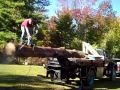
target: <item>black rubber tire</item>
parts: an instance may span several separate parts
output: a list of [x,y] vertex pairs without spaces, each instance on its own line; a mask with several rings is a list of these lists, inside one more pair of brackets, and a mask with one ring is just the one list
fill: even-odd
[[92,86],[94,84],[94,80],[96,75],[95,76],[95,71],[91,69],[91,70],[88,71],[86,82],[88,86]]
[[110,80],[113,81],[115,80],[117,75],[116,74],[116,69],[114,67],[110,69],[111,74],[110,75]]
[[51,81],[54,81],[55,79],[54,75],[55,77],[55,72],[53,71],[50,72],[50,77]]

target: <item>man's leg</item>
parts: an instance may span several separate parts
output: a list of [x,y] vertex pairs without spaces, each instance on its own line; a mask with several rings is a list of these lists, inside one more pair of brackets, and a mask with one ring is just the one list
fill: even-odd
[[25,27],[25,29],[27,34],[28,42],[27,40],[27,45],[30,45],[31,41],[30,43],[31,39],[31,38],[28,27]]
[[23,37],[25,33],[25,27],[23,26],[21,26],[21,31],[22,31],[20,40],[20,44],[24,43],[23,42]]

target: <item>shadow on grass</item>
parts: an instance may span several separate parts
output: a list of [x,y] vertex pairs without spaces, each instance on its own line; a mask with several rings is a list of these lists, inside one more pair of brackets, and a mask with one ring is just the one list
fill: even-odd
[[104,88],[104,90],[117,89],[117,90],[120,89],[120,78],[116,78],[116,80],[112,81],[111,81],[107,78],[102,78],[104,79],[96,80],[94,86],[96,88],[102,88],[100,90],[103,88]]
[[26,87],[0,87],[0,90],[56,90],[54,89],[50,88],[44,89],[46,88],[38,88]]
[[63,86],[58,89],[61,90],[65,90],[64,87],[64,86],[68,87],[73,90],[74,90],[76,89],[74,83],[73,85],[69,84],[65,84],[58,82],[54,82],[50,81],[50,79],[45,77],[45,76],[40,75],[38,76],[29,76],[15,75],[0,75],[0,90],[56,90],[54,86],[53,88],[52,86],[57,85]]
[[[30,76],[14,75],[0,75],[0,90],[66,90],[68,89],[64,88],[65,87],[69,87],[70,90],[76,90],[77,88],[77,84],[75,83],[70,84],[66,84],[59,82],[54,82],[50,81],[50,79],[45,77],[45,76],[40,75],[38,76]],[[120,89],[120,78],[118,78],[114,81],[111,81],[106,78],[103,78],[105,79],[95,80],[95,83],[93,87],[96,89],[94,90],[103,90],[101,89],[105,88],[104,90],[116,89]],[[57,89],[55,88],[57,87],[53,87],[54,85],[58,85],[62,86],[59,89],[59,86],[57,88]],[[75,82],[74,80],[73,82]],[[97,89],[98,88],[100,89]]]

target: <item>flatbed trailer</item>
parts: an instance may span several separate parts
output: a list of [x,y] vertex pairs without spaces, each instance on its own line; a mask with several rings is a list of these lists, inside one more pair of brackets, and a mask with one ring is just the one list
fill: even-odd
[[100,60],[102,59],[90,60],[85,59],[83,60],[79,59],[78,58],[77,63],[81,70],[80,75],[81,75],[80,78],[84,78],[83,79],[86,85],[87,84],[89,86],[93,85],[94,81],[94,79],[99,78],[103,78],[103,76],[107,76],[110,80],[115,80],[116,76],[116,65],[114,64],[115,63],[108,60]]
[[[80,83],[82,87],[85,86],[92,86],[94,84],[94,80],[97,78],[103,78],[101,77],[105,76],[109,77],[110,80],[115,80],[116,76],[116,64],[115,66],[114,62],[110,62],[109,60],[104,60],[98,59],[94,60],[90,60],[83,58],[68,58],[69,62],[70,60],[71,65],[66,66],[64,65],[59,65],[54,63],[54,60],[50,61],[53,63],[49,63],[47,69],[48,71],[52,70],[51,76],[51,80],[52,80],[56,79],[56,75],[54,79],[54,75],[53,75],[57,69],[57,73],[59,76],[58,75],[58,79],[60,79],[59,75],[58,72],[60,73],[59,71],[60,69],[62,71],[62,67],[63,69],[67,68],[70,68],[70,70],[68,69],[66,69],[66,72],[64,69],[63,71],[65,71],[65,74],[63,75],[71,74],[71,75],[66,76],[67,78],[65,79],[69,79],[65,82],[68,83],[70,78],[75,79],[77,76],[80,80]],[[60,66],[62,66],[61,69],[60,68]],[[59,68],[59,69],[58,71],[58,66]],[[49,67],[50,65],[50,69]]]

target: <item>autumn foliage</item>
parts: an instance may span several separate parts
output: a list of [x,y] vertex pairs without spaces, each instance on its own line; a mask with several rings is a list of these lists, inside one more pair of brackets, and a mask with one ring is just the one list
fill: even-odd
[[112,8],[110,0],[102,0],[97,7],[96,3],[98,3],[98,0],[69,0],[71,1],[67,0],[57,0],[59,1],[61,6],[62,6],[62,10],[65,11],[63,10],[67,8],[67,10],[71,11],[73,17],[77,20],[81,21],[85,19],[87,15],[88,16],[94,16],[98,18],[96,19],[101,19],[102,16],[112,16],[113,12],[112,13]]

